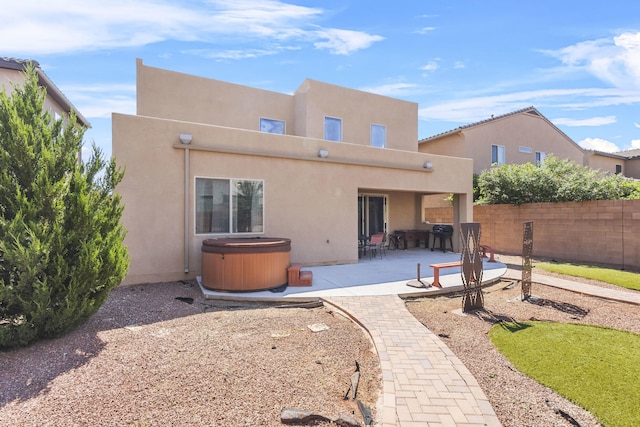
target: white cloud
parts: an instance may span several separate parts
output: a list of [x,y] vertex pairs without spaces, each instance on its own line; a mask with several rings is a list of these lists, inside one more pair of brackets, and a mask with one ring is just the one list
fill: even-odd
[[439,68],[439,67],[436,61],[429,61],[427,64],[419,68],[422,70],[427,71],[434,71]]
[[640,124],[634,122],[634,126],[637,128],[640,128]]
[[546,105],[550,105],[556,108],[579,111],[594,107],[601,107],[627,105],[640,103],[640,90],[636,92],[618,89],[579,88],[577,89],[545,89],[476,96],[471,95],[466,98],[457,99],[427,106],[420,109],[419,114],[421,120],[434,120],[469,123],[485,119],[493,115],[500,115],[515,111],[532,105],[540,108]]
[[327,49],[332,53],[342,55],[347,55],[358,50],[368,48],[375,42],[383,40],[383,37],[356,31],[336,29],[323,29],[315,32],[318,39],[323,40],[314,43],[315,48]]
[[417,88],[417,85],[408,83],[392,83],[378,86],[364,87],[359,89],[366,92],[368,92],[386,96],[393,96],[397,97],[399,96],[406,95],[411,92],[411,89]]
[[366,48],[384,37],[358,31],[318,27],[314,22],[321,19],[325,13],[323,9],[289,4],[274,0],[210,0],[196,3],[190,2],[184,6],[164,0],[112,0],[108,2],[97,0],[52,0],[44,2],[33,0],[23,0],[12,4],[10,19],[5,19],[0,29],[0,51],[3,55],[20,57],[128,47],[137,47],[168,40],[220,43],[237,38],[262,41],[287,40],[301,44],[312,42],[318,49],[327,49],[334,54],[347,54]]
[[620,151],[619,147],[615,144],[611,142],[604,139],[598,138],[587,138],[577,143],[585,149],[591,150],[595,150],[605,152],[612,153]]
[[632,149],[640,149],[640,139],[638,140],[633,140],[631,141],[631,145]]
[[554,51],[543,51],[562,61],[565,66],[572,68],[585,70],[599,79],[617,88],[630,89],[640,89],[640,32],[633,33],[626,32],[614,37],[585,41]]
[[616,116],[607,116],[605,117],[594,117],[586,119],[559,118],[551,120],[554,124],[558,125],[562,125],[574,127],[583,126],[599,126],[611,124],[616,123]]
[[416,33],[421,34],[426,34],[431,32],[435,30],[437,28],[433,27],[424,27],[416,31]]
[[460,61],[456,61],[454,64],[453,68],[456,69],[461,69],[465,68],[465,66],[464,62]]

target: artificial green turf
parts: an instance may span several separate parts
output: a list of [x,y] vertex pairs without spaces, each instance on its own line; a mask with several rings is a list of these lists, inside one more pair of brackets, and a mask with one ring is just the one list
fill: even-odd
[[508,322],[495,325],[491,328],[489,335],[493,343],[520,371],[586,409],[607,427],[640,427],[640,334],[589,325],[543,322],[518,323]]
[[632,272],[594,266],[577,264],[563,263],[539,262],[534,265],[544,270],[567,275],[592,279],[601,281],[613,284],[630,289],[640,290],[640,274]]

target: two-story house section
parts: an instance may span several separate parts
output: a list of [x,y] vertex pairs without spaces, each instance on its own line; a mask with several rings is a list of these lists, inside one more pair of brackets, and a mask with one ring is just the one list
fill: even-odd
[[116,190],[122,194],[125,207],[123,220],[128,232],[126,240],[132,259],[126,283],[151,282],[195,277],[200,271],[202,241],[218,237],[279,237],[291,239],[291,260],[308,265],[320,265],[358,262],[358,243],[361,236],[401,229],[424,229],[422,201],[424,195],[437,193],[454,194],[456,223],[472,221],[472,160],[418,152],[418,106],[414,103],[307,79],[290,95],[146,66],[138,59],[137,64],[137,115],[113,114],[113,152],[117,162],[126,169],[125,178]]

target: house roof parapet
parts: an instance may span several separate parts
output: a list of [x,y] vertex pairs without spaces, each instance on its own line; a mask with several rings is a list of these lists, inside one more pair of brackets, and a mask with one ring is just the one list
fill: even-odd
[[39,82],[47,91],[47,94],[61,106],[67,113],[74,112],[79,123],[86,127],[91,127],[90,123],[73,105],[70,101],[45,73],[40,66],[39,61],[4,57],[0,57],[0,68],[15,70],[20,71],[24,71],[29,64],[33,65],[38,76]]

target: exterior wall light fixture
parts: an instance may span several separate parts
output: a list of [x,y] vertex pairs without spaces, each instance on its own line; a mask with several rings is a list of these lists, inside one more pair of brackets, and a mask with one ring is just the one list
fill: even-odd
[[330,153],[326,150],[322,149],[318,151],[318,157],[323,158],[327,158],[329,154]]
[[425,163],[424,161],[423,167],[425,170],[430,172],[433,171],[433,166],[431,162],[427,161]]
[[180,133],[179,135],[179,139],[181,143],[186,145],[190,143],[192,140],[192,135],[187,133]]

